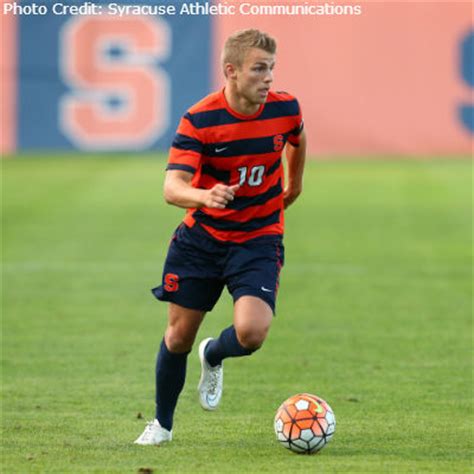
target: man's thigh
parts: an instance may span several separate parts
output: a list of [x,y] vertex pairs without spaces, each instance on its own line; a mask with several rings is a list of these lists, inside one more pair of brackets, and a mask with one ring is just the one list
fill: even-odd
[[284,262],[284,248],[281,240],[268,238],[261,238],[233,248],[226,263],[225,274],[227,287],[233,298],[235,304],[242,296],[252,296],[261,299],[270,307],[272,312],[275,313],[276,300],[279,284],[279,280],[280,272]]
[[201,236],[195,234],[189,229],[182,225],[177,230],[170,244],[162,275],[162,284],[152,290],[156,298],[162,301],[166,301],[187,308],[206,312],[211,311],[222,293],[224,282],[221,277],[221,266],[219,250],[211,247],[212,243],[202,240]]
[[[250,346],[259,347],[265,339],[273,318],[273,311],[269,304],[262,299],[254,296],[247,296],[238,298],[234,305],[234,325],[240,343],[251,342]],[[246,347],[249,344],[242,344]]]

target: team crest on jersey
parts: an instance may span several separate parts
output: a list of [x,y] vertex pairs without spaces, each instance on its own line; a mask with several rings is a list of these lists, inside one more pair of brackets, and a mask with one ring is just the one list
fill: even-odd
[[273,141],[274,147],[274,151],[276,151],[277,152],[282,150],[284,145],[284,138],[282,134],[277,134],[279,135],[274,136]]

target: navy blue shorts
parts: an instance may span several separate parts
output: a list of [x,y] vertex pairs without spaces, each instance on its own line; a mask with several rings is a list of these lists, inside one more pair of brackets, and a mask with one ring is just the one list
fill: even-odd
[[284,262],[284,249],[281,236],[271,235],[258,237],[243,243],[222,242],[215,239],[196,223],[191,229],[182,223],[175,232],[171,241],[163,272],[162,284],[151,291],[157,299],[175,303],[183,307],[205,311],[211,311],[218,300],[225,285],[235,301],[242,296],[247,295],[256,296],[267,302],[274,312],[280,272]]

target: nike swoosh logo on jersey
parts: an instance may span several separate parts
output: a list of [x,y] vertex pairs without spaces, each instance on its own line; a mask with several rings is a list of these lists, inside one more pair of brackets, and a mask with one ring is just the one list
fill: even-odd
[[263,285],[261,288],[262,291],[267,292],[272,292],[273,290],[265,288]]
[[228,147],[227,145],[226,147],[218,148],[215,149],[215,152],[218,153],[219,153],[227,149]]

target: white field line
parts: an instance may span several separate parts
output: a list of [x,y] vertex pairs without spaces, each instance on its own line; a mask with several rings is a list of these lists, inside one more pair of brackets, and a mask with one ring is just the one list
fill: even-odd
[[[132,268],[139,268],[143,270],[161,270],[162,264],[162,260],[157,258],[156,263],[150,262],[126,262],[128,261],[116,262],[105,261],[97,262],[90,261],[72,262],[55,262],[37,261],[9,262],[2,264],[2,270],[8,272],[28,272],[51,271],[75,271],[79,270],[84,271],[125,270]],[[321,263],[317,262],[313,263],[286,263],[284,267],[284,272],[290,272],[323,273],[356,274],[367,273],[368,269],[366,266],[356,265],[341,262]]]
[[[29,273],[45,271],[66,272],[85,271],[89,272],[120,271],[130,271],[130,269],[141,271],[161,272],[165,257],[164,255],[143,262],[131,261],[89,261],[67,262],[36,261],[8,262],[1,264],[1,271],[6,274],[11,273]],[[337,274],[342,275],[359,275],[380,272],[380,264],[354,264],[346,262],[292,262],[287,261],[283,269],[283,273]],[[455,274],[464,275],[472,271],[470,265],[461,264],[445,265],[441,263],[428,265],[424,262],[422,266],[396,265],[388,273],[418,274],[420,270],[424,274],[435,276],[451,275]]]

